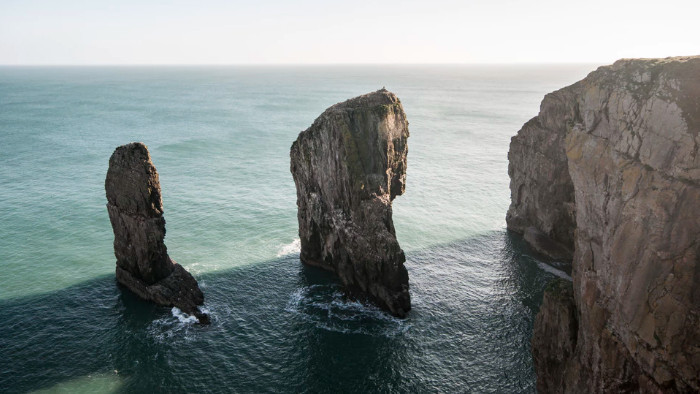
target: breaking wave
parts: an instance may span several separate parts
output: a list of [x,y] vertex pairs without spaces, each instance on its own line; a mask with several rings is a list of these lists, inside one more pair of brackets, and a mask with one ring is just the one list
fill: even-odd
[[348,299],[340,290],[340,286],[335,284],[318,284],[300,288],[291,294],[285,310],[301,316],[303,320],[313,323],[316,327],[324,330],[344,333],[391,337],[403,334],[410,328],[410,324],[405,320],[395,318],[375,306]]
[[278,258],[294,254],[296,254],[300,253],[301,248],[300,239],[296,238],[294,241],[288,244],[283,245],[278,249],[277,256]]

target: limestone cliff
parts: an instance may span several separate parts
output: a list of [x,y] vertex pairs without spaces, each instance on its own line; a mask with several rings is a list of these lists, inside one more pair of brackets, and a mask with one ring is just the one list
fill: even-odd
[[360,298],[368,298],[396,316],[405,316],[410,309],[408,274],[404,266],[405,256],[396,239],[392,216],[392,200],[405,190],[408,123],[400,101],[394,94],[383,89],[332,106],[319,116],[307,130],[301,132],[291,148],[291,171],[296,185],[301,258],[302,262],[335,272],[350,294]]
[[512,202],[507,218],[509,229],[534,233],[543,241],[559,246],[560,250],[573,249],[572,292],[547,292],[534,329],[533,348],[540,392],[697,392],[700,386],[700,57],[621,60],[610,66],[602,67],[575,84],[545,96],[538,116],[527,123],[512,140],[509,156]]
[[114,249],[117,260],[116,277],[119,282],[144,299],[166,306],[175,306],[187,313],[195,315],[202,323],[208,322],[208,316],[200,311],[197,306],[203,303],[204,297],[195,279],[183,267],[176,263],[169,257],[164,243],[165,225],[158,174],[152,162],[146,146],[141,143],[132,143],[116,148],[110,159],[105,184],[108,211],[114,234]]

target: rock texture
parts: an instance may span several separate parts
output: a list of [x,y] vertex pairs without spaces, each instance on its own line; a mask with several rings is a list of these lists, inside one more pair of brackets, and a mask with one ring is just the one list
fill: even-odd
[[549,284],[546,289],[540,311],[536,318],[535,325],[537,329],[533,332],[532,343],[532,350],[534,362],[537,367],[538,376],[542,375],[541,371],[547,371],[546,379],[540,378],[537,383],[538,393],[556,393],[567,384],[566,368],[569,360],[574,354],[577,341],[578,328],[577,313],[573,293],[573,288],[571,282],[565,279],[557,279]]
[[208,316],[200,311],[197,305],[203,304],[204,297],[195,279],[183,267],[176,263],[169,257],[164,243],[165,225],[158,174],[152,162],[146,146],[141,143],[132,143],[116,148],[110,159],[105,184],[107,199],[107,208],[115,237],[114,242],[115,255],[117,259],[116,276],[119,282],[144,299],[166,306],[175,306],[187,313],[195,315],[202,324],[208,322]]
[[583,81],[545,96],[539,115],[527,123],[512,141],[509,155],[512,202],[507,218],[509,228],[522,233],[532,227],[534,232],[573,251],[572,294],[547,292],[536,322],[533,343],[539,390],[543,392],[698,392],[700,386],[700,57],[622,60],[589,74]]
[[405,191],[408,123],[400,101],[393,93],[383,89],[329,107],[307,130],[301,132],[291,148],[291,171],[296,185],[301,256],[303,263],[334,271],[351,295],[361,298],[368,298],[393,314],[402,317],[410,310],[408,274],[404,266],[405,256],[396,239],[392,216],[392,200]]
[[574,188],[568,169],[568,163],[565,153],[565,141],[568,124],[558,121],[569,113],[575,112],[574,103],[561,100],[554,93],[547,96],[542,103],[541,113],[552,114],[547,116],[539,116],[529,120],[512,140],[508,154],[511,197],[511,204],[506,217],[508,229],[522,234],[535,250],[554,259],[569,260],[573,257],[575,220]]

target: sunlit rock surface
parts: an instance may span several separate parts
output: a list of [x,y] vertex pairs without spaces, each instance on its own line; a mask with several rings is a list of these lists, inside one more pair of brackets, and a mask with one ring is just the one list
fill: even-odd
[[[610,66],[602,67],[578,83],[545,96],[539,115],[528,122],[512,140],[509,154],[512,202],[507,218],[509,229],[531,235],[524,237],[543,253],[561,258],[565,250],[573,250],[573,292],[547,293],[536,323],[532,342],[540,392],[698,392],[700,383],[700,57],[621,60]],[[549,241],[555,252],[547,253]]]
[[411,309],[407,271],[404,266],[405,256],[396,239],[392,218],[392,200],[405,191],[408,123],[400,101],[393,93],[383,89],[332,106],[319,116],[309,128],[299,134],[291,149],[291,170],[296,184],[301,258],[304,263],[334,271],[350,294],[358,298],[367,298],[397,316],[404,316]]

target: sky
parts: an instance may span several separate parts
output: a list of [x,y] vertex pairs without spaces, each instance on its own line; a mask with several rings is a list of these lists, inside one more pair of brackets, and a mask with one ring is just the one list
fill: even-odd
[[0,0],[0,64],[15,65],[296,64],[350,64],[537,63],[609,63],[624,57],[659,57],[700,54],[700,0],[606,0],[490,0],[375,1],[291,0],[224,1],[212,0],[189,1],[25,0]]

